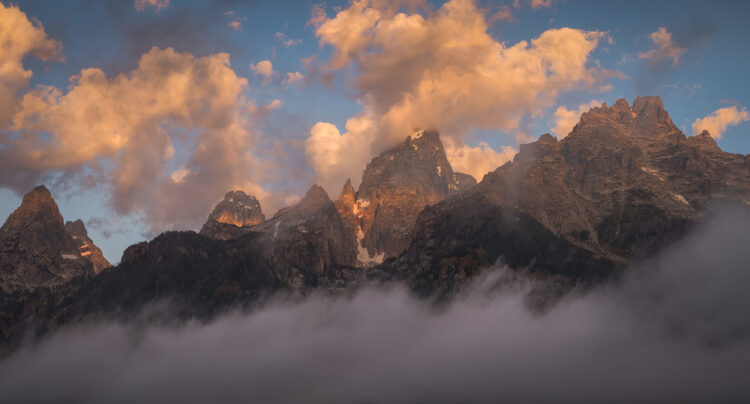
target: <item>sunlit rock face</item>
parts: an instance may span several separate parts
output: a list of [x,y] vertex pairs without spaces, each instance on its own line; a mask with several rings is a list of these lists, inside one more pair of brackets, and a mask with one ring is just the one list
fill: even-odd
[[67,221],[65,224],[65,229],[79,244],[78,250],[80,255],[92,262],[94,271],[97,274],[106,268],[110,267],[111,265],[103,255],[102,251],[98,248],[88,236],[84,223],[79,219],[75,221]]
[[356,193],[348,181],[335,205],[349,229],[356,235],[358,259],[364,265],[382,262],[384,258],[395,256],[407,248],[417,216],[425,206],[434,204],[468,189],[477,184],[471,176],[454,172],[448,161],[438,131],[420,131],[409,137],[400,145],[374,158],[365,168],[360,186]]
[[[23,197],[21,205],[8,218],[0,230],[0,286],[8,291],[58,285],[78,276],[85,275],[94,275],[94,265],[87,256],[82,255],[81,244],[67,231],[57,205],[50,193],[44,186],[37,186]],[[87,238],[94,248],[93,242]]]
[[229,239],[238,237],[243,234],[241,228],[251,226],[265,221],[265,217],[262,211],[260,204],[254,196],[248,195],[240,190],[227,192],[223,200],[217,204],[209,216],[207,221],[200,231],[200,234],[213,238],[220,239]]

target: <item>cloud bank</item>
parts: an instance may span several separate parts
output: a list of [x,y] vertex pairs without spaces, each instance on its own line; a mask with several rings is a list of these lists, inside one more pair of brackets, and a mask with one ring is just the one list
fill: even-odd
[[[339,176],[358,180],[366,160],[353,161],[360,153],[352,153],[353,146],[371,156],[393,146],[417,129],[438,128],[448,148],[463,147],[466,133],[476,129],[516,132],[523,117],[540,115],[553,106],[559,93],[575,89],[600,90],[602,81],[612,73],[595,66],[590,57],[604,33],[565,28],[547,30],[536,38],[511,45],[498,41],[489,34],[486,12],[470,0],[450,0],[434,12],[413,2],[395,3],[358,0],[329,18],[321,8],[316,9],[310,22],[322,46],[329,46],[333,52],[326,69],[344,74],[352,72],[349,82],[363,105],[362,112],[347,122],[346,131],[338,136],[339,145],[321,150],[316,136],[322,132],[311,132],[306,151],[320,182],[337,192],[341,184],[340,178],[331,178],[330,173],[357,167]],[[341,151],[337,158],[327,159],[333,149]]]
[[[24,193],[33,184],[49,178],[50,173],[61,173],[65,176],[104,185],[115,213],[141,215],[155,232],[170,228],[189,228],[197,226],[211,206],[227,189],[241,188],[261,198],[269,197],[257,184],[263,177],[252,151],[257,139],[245,115],[249,104],[244,95],[249,83],[231,68],[228,54],[222,53],[201,57],[168,49],[153,48],[142,56],[135,70],[111,78],[98,68],[87,68],[72,78],[67,92],[51,86],[40,86],[24,94],[10,126],[18,135],[0,137],[0,184]],[[177,148],[183,150],[181,162],[175,157]]]
[[694,134],[699,134],[706,129],[715,139],[720,139],[725,131],[730,126],[734,126],[746,121],[750,120],[750,115],[745,108],[739,109],[735,106],[718,109],[706,117],[698,119],[692,124],[692,129]]
[[314,296],[301,303],[274,302],[248,313],[230,313],[208,324],[190,323],[179,327],[139,326],[131,324],[93,324],[62,332],[33,347],[28,347],[0,363],[0,396],[6,401],[134,402],[153,401],[207,402],[575,402],[748,401],[750,394],[746,381],[750,366],[750,321],[746,314],[750,299],[745,290],[750,278],[747,270],[750,215],[746,211],[721,214],[686,239],[642,266],[621,282],[585,294],[571,295],[543,314],[528,311],[525,297],[535,282],[503,269],[488,273],[446,308],[438,309],[414,299],[402,289],[368,289],[349,297]]

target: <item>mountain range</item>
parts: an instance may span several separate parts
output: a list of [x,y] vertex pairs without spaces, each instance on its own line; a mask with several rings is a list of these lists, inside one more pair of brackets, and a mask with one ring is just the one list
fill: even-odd
[[315,291],[342,294],[368,283],[402,282],[417,294],[448,301],[465,283],[483,269],[498,263],[553,281],[555,296],[579,285],[593,285],[627,271],[630,263],[649,257],[682,237],[717,205],[750,206],[750,163],[745,155],[723,152],[707,131],[687,138],[673,123],[659,97],[637,97],[631,106],[625,99],[586,111],[570,134],[560,140],[546,133],[533,143],[522,145],[514,160],[485,175],[480,182],[451,168],[437,130],[418,131],[394,148],[380,154],[367,164],[357,189],[347,180],[335,201],[320,186],[313,185],[299,202],[266,218],[257,199],[239,190],[229,191],[210,214],[200,232],[170,231],[126,249],[119,264],[112,268],[89,237],[81,220],[65,223],[50,193],[41,185],[25,195],[21,204],[0,229],[0,342],[6,352],[18,344],[23,335],[41,335],[65,325],[92,319],[134,315],[148,305],[165,299],[173,302],[179,318],[209,318],[229,307],[249,305],[280,292],[300,299]]

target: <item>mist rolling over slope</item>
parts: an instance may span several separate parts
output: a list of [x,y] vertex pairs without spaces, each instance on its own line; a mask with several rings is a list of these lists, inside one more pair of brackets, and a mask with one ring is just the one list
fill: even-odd
[[448,305],[440,308],[414,297],[401,287],[367,288],[345,298],[316,294],[301,302],[272,301],[247,312],[231,311],[208,323],[191,322],[175,326],[141,325],[125,322],[88,323],[61,332],[33,346],[26,346],[0,364],[0,390],[9,401],[49,401],[62,397],[75,402],[119,402],[171,400],[185,402],[221,401],[226,402],[353,402],[557,401],[743,401],[749,398],[745,377],[750,370],[750,321],[745,312],[750,300],[745,288],[750,278],[748,269],[750,212],[730,210],[719,213],[683,240],[639,267],[619,281],[588,292],[573,292],[542,313],[529,310],[527,298],[536,281],[502,267],[489,268]]

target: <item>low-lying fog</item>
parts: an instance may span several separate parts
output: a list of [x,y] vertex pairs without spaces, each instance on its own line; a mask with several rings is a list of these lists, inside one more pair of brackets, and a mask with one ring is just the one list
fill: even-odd
[[543,314],[529,312],[523,300],[533,283],[522,277],[509,286],[493,287],[517,276],[502,268],[489,271],[449,306],[440,310],[413,298],[402,288],[365,289],[352,297],[313,296],[302,303],[275,302],[249,313],[232,312],[208,324],[191,323],[178,327],[142,326],[114,323],[84,325],[56,334],[37,345],[25,347],[0,364],[0,401],[141,402],[404,402],[589,401],[748,401],[750,392],[750,214],[734,211],[719,214],[685,240],[637,268],[621,284],[604,286],[586,294],[572,294]]

